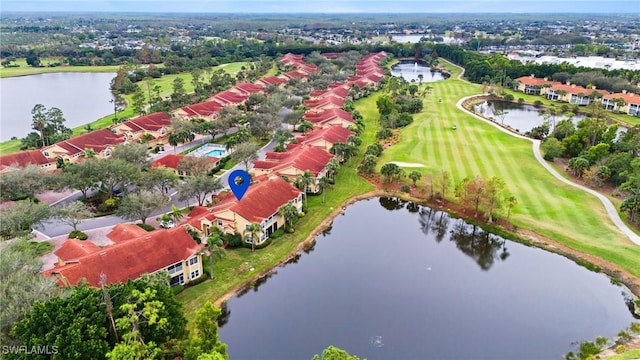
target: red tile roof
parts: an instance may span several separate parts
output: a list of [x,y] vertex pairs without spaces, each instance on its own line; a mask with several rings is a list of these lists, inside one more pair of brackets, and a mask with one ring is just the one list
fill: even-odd
[[321,129],[315,129],[304,136],[297,137],[298,144],[302,145],[306,145],[310,143],[321,139],[326,141],[332,144],[339,142],[346,143],[349,136],[353,135],[353,132],[343,127],[339,126],[332,126]]
[[212,115],[216,113],[224,106],[215,101],[207,101],[199,103],[182,107],[181,110],[187,113],[189,117],[207,117]]
[[[185,155],[172,154],[168,154],[154,161],[152,164],[153,167],[164,167],[173,169],[177,169],[178,165]],[[213,166],[216,166],[220,159],[213,157],[205,156],[204,158],[210,161]]]
[[608,94],[603,96],[604,99],[611,99],[611,100],[619,98],[623,99],[627,104],[635,104],[640,105],[640,95],[632,93],[615,93],[613,94]]
[[61,274],[70,285],[76,285],[84,278],[91,286],[98,287],[101,273],[106,275],[107,284],[125,282],[130,279],[135,279],[146,273],[152,273],[189,258],[199,252],[203,246],[196,243],[187,232],[184,227],[177,227],[172,229],[152,231],[143,236],[106,247],[98,251],[78,258],[77,262],[48,270],[44,274]]
[[291,167],[303,172],[308,170],[316,176],[322,171],[333,157],[333,155],[318,147],[310,146],[298,147],[284,153],[270,152],[266,152],[266,160],[262,161],[258,160],[254,162],[254,169],[270,169],[276,173],[281,170]]
[[62,245],[59,249],[53,253],[61,260],[66,261],[76,260],[82,257],[92,253],[97,252],[101,250],[96,244],[89,240],[67,239]]
[[20,167],[24,167],[30,164],[39,165],[54,164],[56,163],[55,159],[48,159],[43,155],[41,151],[37,150],[32,150],[30,151],[21,151],[16,153],[4,155],[0,156],[0,165],[7,167],[17,165]]
[[353,122],[352,118],[351,113],[341,109],[336,108],[332,108],[321,111],[307,111],[304,115],[304,119],[313,123],[319,124],[323,124],[328,122],[334,119],[341,119],[347,121]]
[[112,230],[105,236],[116,243],[128,240],[146,235],[147,231],[138,226],[134,224],[116,224],[112,229]]
[[533,86],[542,86],[547,84],[550,85],[555,85],[560,84],[559,82],[555,81],[550,81],[543,78],[537,78],[533,76],[524,76],[516,79],[516,82],[517,81],[523,84]]
[[345,103],[345,98],[343,98],[332,94],[330,95],[319,98],[304,100],[303,103],[306,107],[310,109],[317,108],[321,108],[333,105],[333,107],[341,108]]
[[334,52],[326,52],[328,53],[323,53],[320,55],[328,59],[332,59],[337,58],[342,56],[342,53]]
[[277,85],[283,84],[287,82],[287,80],[281,78],[276,76],[268,76],[270,77],[265,77],[255,82],[257,83],[261,83],[266,85],[266,86],[270,85],[274,85],[279,86]]
[[251,185],[243,197],[241,201],[238,201],[229,209],[250,222],[260,222],[278,211],[281,207],[289,202],[298,198],[302,192],[278,176],[274,178]]
[[108,145],[116,145],[124,143],[125,139],[124,135],[115,134],[111,131],[106,129],[100,129],[65,140],[55,144],[66,150],[68,155],[72,155],[83,152],[87,148],[93,149],[96,153],[103,151]]
[[231,104],[239,104],[243,102],[248,98],[248,94],[239,94],[230,90],[226,90],[211,96],[213,97],[209,98],[214,100],[225,106]]
[[240,93],[244,94],[249,95],[252,93],[257,93],[263,91],[263,87],[252,83],[243,83],[241,84],[236,85],[230,90]]
[[581,86],[573,84],[569,85],[565,84],[557,84],[552,86],[551,86],[550,90],[557,91],[565,91],[569,94],[577,94],[581,93],[588,96],[594,92],[598,92],[606,96],[608,93],[607,91],[598,89],[587,89]]
[[163,112],[157,112],[151,114],[132,119],[124,122],[123,124],[135,131],[139,131],[137,129],[144,131],[156,131],[171,124],[171,117],[167,114]]
[[290,79],[298,78],[301,79],[305,78],[309,75],[308,74],[300,70],[294,70],[283,74],[283,76],[285,76]]

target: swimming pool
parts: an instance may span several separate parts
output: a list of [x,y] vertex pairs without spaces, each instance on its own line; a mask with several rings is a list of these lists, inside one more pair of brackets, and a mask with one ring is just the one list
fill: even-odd
[[210,151],[203,155],[205,156],[221,158],[225,156],[226,154],[226,150],[219,149],[215,149]]
[[190,153],[191,155],[196,156],[206,156],[211,157],[222,158],[228,155],[226,148],[226,146],[219,144],[204,144]]

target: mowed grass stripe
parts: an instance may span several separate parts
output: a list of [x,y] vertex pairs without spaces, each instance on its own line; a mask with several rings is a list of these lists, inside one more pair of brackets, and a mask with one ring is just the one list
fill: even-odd
[[[563,243],[575,249],[616,262],[634,274],[640,277],[640,269],[637,265],[637,260],[640,256],[640,247],[633,246],[623,234],[613,225],[599,201],[594,197],[580,190],[561,183],[545,170],[533,157],[531,142],[501,132],[493,127],[455,108],[456,102],[461,98],[480,91],[479,87],[453,79],[429,84],[433,89],[433,94],[426,97],[424,113],[415,115],[416,122],[402,131],[401,142],[385,150],[380,163],[409,158],[414,162],[425,164],[424,172],[438,173],[443,169],[450,172],[454,181],[459,181],[465,177],[479,175],[501,177],[520,202],[512,211],[512,220],[516,225],[533,230]],[[450,129],[453,124],[458,125],[458,131]],[[427,142],[428,146],[419,146],[421,141]]]

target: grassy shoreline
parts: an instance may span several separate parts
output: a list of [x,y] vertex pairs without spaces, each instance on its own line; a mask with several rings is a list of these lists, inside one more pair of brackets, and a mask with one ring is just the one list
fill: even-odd
[[[228,250],[226,257],[217,261],[214,272],[215,279],[186,289],[178,295],[178,299],[183,302],[185,315],[188,320],[192,320],[196,310],[207,300],[213,301],[219,304],[223,299],[227,299],[235,294],[247,285],[265,276],[300,252],[317,234],[324,230],[334,217],[341,213],[344,206],[363,197],[370,197],[374,187],[356,173],[356,168],[362,159],[366,145],[373,143],[378,129],[378,117],[364,117],[366,127],[361,136],[363,142],[357,155],[345,164],[341,166],[336,177],[334,187],[327,190],[324,205],[322,201],[322,196],[308,196],[308,212],[296,224],[294,234],[286,234],[272,242],[269,246],[254,253],[245,248]],[[374,104],[378,95],[374,94],[367,98],[358,100],[355,105],[359,110],[370,106],[370,102]],[[368,105],[363,105],[365,101]]]
[[[160,96],[164,98],[170,96],[172,89],[172,84],[175,79],[179,77],[184,79],[184,87],[187,93],[193,93],[194,87],[192,81],[192,75],[186,71],[186,73],[172,74],[166,75],[154,80],[154,86],[157,85],[161,87]],[[106,128],[112,125],[115,116],[113,113],[73,128],[72,129],[72,136],[76,136],[87,132],[87,126],[94,130]],[[0,142],[0,155],[4,155],[20,151],[22,144],[19,139]],[[222,69],[234,76],[242,67],[248,63],[242,62],[234,62],[211,67],[211,72]],[[124,96],[127,103],[126,108],[116,114],[119,119],[125,118],[129,119],[136,115],[130,105],[132,102],[132,94]],[[146,91],[144,83],[138,83],[144,90],[145,101],[148,101],[148,91]],[[117,72],[119,66],[115,66],[115,70],[104,72]],[[43,68],[46,69],[59,69],[65,67],[55,67],[53,68]],[[90,67],[73,67],[76,68],[92,68]],[[68,71],[71,72],[84,72],[82,71]],[[34,74],[25,74],[25,76]]]

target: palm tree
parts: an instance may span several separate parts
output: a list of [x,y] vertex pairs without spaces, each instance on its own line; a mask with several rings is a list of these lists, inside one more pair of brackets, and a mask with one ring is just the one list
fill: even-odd
[[206,252],[209,257],[210,255],[210,279],[213,280],[214,278],[214,259],[220,259],[226,256],[226,251],[223,247],[223,240],[219,234],[216,233],[211,235],[207,238],[206,248]]
[[308,170],[304,170],[306,171],[302,174],[299,174],[296,179],[296,187],[302,191],[303,191],[305,198],[305,206],[307,202],[307,190],[313,183],[314,185],[315,178],[313,174]]
[[281,207],[278,212],[278,215],[283,216],[285,223],[285,229],[286,231],[287,226],[292,227],[293,226],[292,221],[297,215],[298,213],[297,209],[290,201],[288,204]]
[[324,205],[325,201],[325,190],[332,187],[332,184],[326,176],[324,176],[320,178],[318,184],[322,193],[322,202]]
[[252,245],[251,252],[255,252],[256,239],[257,239],[261,231],[260,225],[257,223],[251,223],[244,231],[245,237],[245,241],[249,236],[251,239],[251,243]]
[[45,139],[44,130],[47,124],[47,121],[45,113],[46,109],[44,105],[38,104],[34,106],[31,112],[33,116],[32,121],[32,128],[40,133],[43,148],[45,145]]
[[336,174],[339,167],[339,164],[336,158],[332,158],[327,164],[326,168],[327,172],[327,177],[328,175],[330,179],[333,179]]
[[181,212],[179,208],[178,208],[173,204],[172,204],[170,216],[176,225],[183,217],[183,215]]

